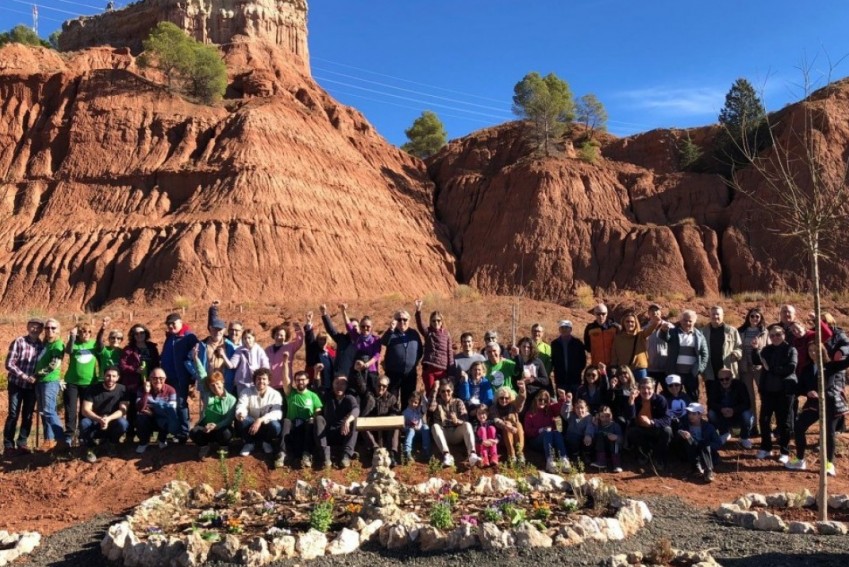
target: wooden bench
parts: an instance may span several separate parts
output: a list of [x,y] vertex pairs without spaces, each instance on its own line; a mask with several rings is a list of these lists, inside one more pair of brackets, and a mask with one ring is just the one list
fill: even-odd
[[404,429],[404,418],[401,414],[396,416],[364,417],[358,417],[356,421],[356,427],[358,431],[374,431],[398,429]]

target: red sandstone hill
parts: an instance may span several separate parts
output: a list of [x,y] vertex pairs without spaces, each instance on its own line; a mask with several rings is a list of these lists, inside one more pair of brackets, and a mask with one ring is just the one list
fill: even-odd
[[[226,297],[268,301],[317,297],[375,297],[401,291],[408,295],[450,291],[456,270],[442,228],[433,215],[433,188],[422,163],[387,143],[356,110],[338,104],[314,83],[303,60],[306,30],[289,42],[266,37],[269,27],[247,19],[246,30],[218,21],[209,28],[235,34],[223,48],[230,75],[229,101],[213,107],[195,104],[167,90],[154,76],[139,70],[129,44],[126,48],[98,47],[67,54],[12,44],[0,50],[0,195],[5,218],[0,229],[0,302],[5,307],[56,306],[96,308],[112,299],[170,300],[176,295],[199,298]],[[89,35],[110,27],[94,17],[65,40],[95,43]],[[176,5],[176,0],[149,0],[131,9],[144,10]],[[303,1],[256,0],[255,5],[286,4],[306,7]],[[119,12],[101,18],[125,18]]]
[[[627,138],[604,141],[599,162],[591,165],[568,155],[538,157],[522,141],[523,123],[508,123],[455,140],[428,161],[429,173],[437,185],[436,215],[448,227],[460,279],[490,293],[514,293],[522,287],[534,298],[558,302],[568,301],[582,284],[607,290],[628,289],[649,293],[668,292],[711,294],[783,288],[807,289],[809,280],[806,260],[795,252],[799,245],[776,235],[775,212],[753,202],[744,193],[733,191],[720,175],[679,171],[677,148],[683,131],[657,130]],[[829,91],[792,106],[775,116],[776,138],[784,145],[809,111],[818,118],[813,135],[822,141],[820,156],[837,175],[849,152],[849,82],[842,82]],[[849,280],[849,266],[835,261],[825,265],[824,285],[831,289],[845,289]],[[762,197],[768,195],[764,181],[752,170],[741,174],[742,186]],[[697,143],[708,146],[719,131],[715,126],[692,130],[689,135]]]

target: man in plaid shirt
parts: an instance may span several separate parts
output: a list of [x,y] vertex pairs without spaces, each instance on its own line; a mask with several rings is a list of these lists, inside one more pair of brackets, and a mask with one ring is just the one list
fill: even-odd
[[[9,408],[4,430],[4,456],[13,456],[16,452],[29,453],[28,439],[32,425],[33,413],[36,402],[35,377],[36,364],[43,347],[40,337],[44,326],[41,320],[33,318],[29,320],[27,326],[28,334],[20,337],[11,343],[6,364],[8,375],[8,398]],[[19,413],[21,417],[21,423],[16,446],[14,438]]]

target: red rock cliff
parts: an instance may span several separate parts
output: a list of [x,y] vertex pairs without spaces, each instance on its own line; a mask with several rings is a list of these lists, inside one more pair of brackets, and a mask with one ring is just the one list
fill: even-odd
[[140,71],[128,49],[96,48],[61,57],[53,51],[10,45],[0,49],[0,202],[5,219],[0,228],[0,305],[17,308],[31,306],[97,307],[113,299],[170,300],[176,295],[205,300],[216,296],[267,301],[295,298],[376,297],[398,292],[408,295],[450,291],[454,282],[454,260],[441,239],[444,229],[432,215],[433,188],[421,163],[385,142],[358,112],[335,102],[283,54],[276,44],[255,39],[226,46],[233,90],[244,99],[217,106],[200,106],[175,95]]

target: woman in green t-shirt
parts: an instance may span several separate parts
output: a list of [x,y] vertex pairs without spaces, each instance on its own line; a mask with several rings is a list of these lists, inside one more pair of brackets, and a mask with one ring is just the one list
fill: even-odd
[[92,384],[103,382],[103,377],[106,370],[111,367],[118,368],[123,351],[123,333],[117,329],[112,329],[108,334],[106,342],[104,345],[104,337],[111,321],[110,317],[104,317],[96,338],[96,343],[94,351],[97,361],[98,368],[97,373],[94,378]]
[[56,409],[56,404],[60,389],[60,376],[61,364],[64,353],[64,345],[59,337],[60,329],[59,321],[53,319],[46,319],[44,328],[45,332],[44,347],[36,363],[37,391],[39,407],[44,427],[44,441],[41,448],[46,451],[55,447],[58,441],[64,437],[64,431]]
[[92,336],[93,332],[91,326],[86,323],[71,330],[65,352],[69,355],[69,364],[65,376],[65,390],[64,394],[65,414],[65,440],[69,445],[77,434],[79,413],[81,410],[81,404],[87,390],[95,378],[97,367],[97,358],[95,354],[96,342]]

